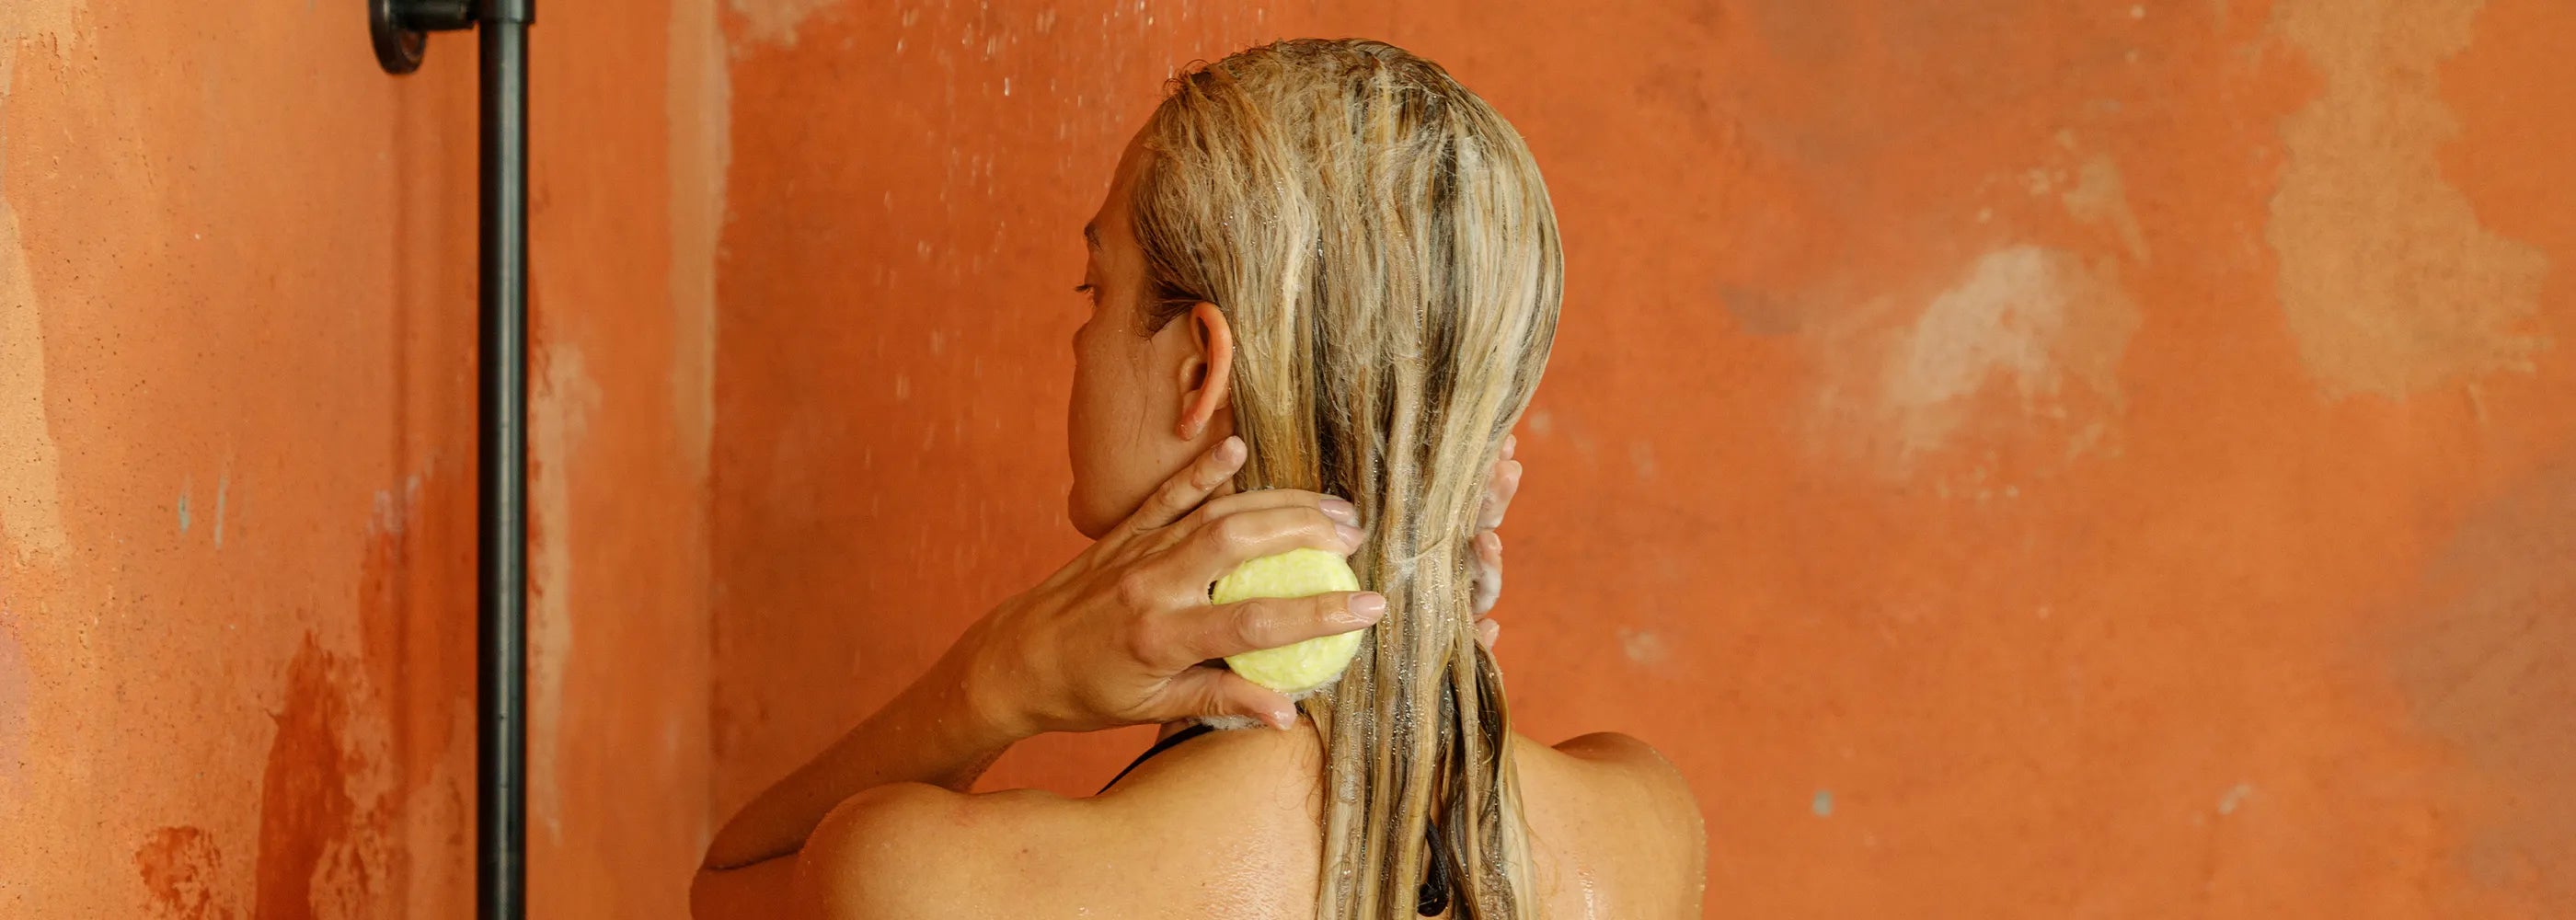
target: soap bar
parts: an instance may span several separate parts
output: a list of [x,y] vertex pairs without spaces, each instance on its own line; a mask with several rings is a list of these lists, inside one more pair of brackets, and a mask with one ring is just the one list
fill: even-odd
[[[1212,591],[1212,601],[1220,606],[1252,598],[1298,598],[1324,593],[1360,590],[1356,575],[1341,556],[1317,549],[1297,549],[1286,553],[1250,560],[1219,580]],[[1292,645],[1229,656],[1225,660],[1229,668],[1252,682],[1297,699],[1335,681],[1355,655],[1366,629],[1305,640]]]

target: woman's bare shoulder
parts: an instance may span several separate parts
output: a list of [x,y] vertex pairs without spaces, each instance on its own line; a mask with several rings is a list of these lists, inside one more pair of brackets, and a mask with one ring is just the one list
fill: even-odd
[[[1700,807],[1679,770],[1651,746],[1630,736],[1598,732],[1549,747],[1515,734],[1513,751],[1530,840],[1532,893],[1544,903],[1544,915],[1646,918],[1700,917],[1706,843]],[[1256,854],[1268,870],[1247,874],[1243,891],[1258,891],[1257,902],[1234,905],[1228,916],[1304,915],[1314,896],[1311,880],[1321,855],[1316,829],[1321,817],[1321,748],[1312,732],[1243,731],[1219,733],[1189,742],[1150,762],[1102,801],[1128,796],[1143,826],[1165,827],[1185,839],[1222,827],[1221,839],[1201,839],[1203,845]]]
[[1320,804],[1312,767],[1320,753],[1310,733],[1260,729],[1218,733],[1186,742],[1147,761],[1103,795],[1079,799],[1026,790],[966,795],[912,783],[879,787],[843,803],[812,836],[797,869],[799,896],[821,916],[847,920],[899,917],[981,917],[1027,915],[1031,905],[1083,907],[1100,917],[1289,917],[1300,904],[1311,914],[1314,869],[1321,849],[1313,831]]
[[1691,804],[1694,800],[1680,770],[1652,746],[1632,736],[1614,732],[1601,732],[1578,736],[1552,746],[1543,746],[1525,736],[1515,735],[1515,756],[1527,772],[1529,764],[1539,764],[1542,771],[1581,784],[1595,793],[1611,794],[1658,806]]
[[1705,832],[1698,804],[1678,769],[1651,746],[1625,734],[1599,733],[1581,736],[1550,747],[1516,735],[1514,756],[1521,778],[1524,818],[1530,830],[1535,892],[1559,916],[1700,917],[1705,864]]
[[[1631,736],[1599,732],[1549,747],[1516,734],[1513,751],[1530,841],[1532,893],[1544,903],[1544,915],[1695,919],[1700,915],[1706,849],[1701,811],[1680,771],[1652,747]],[[1321,817],[1321,748],[1313,732],[1223,731],[1182,745],[1147,763],[1109,794],[1092,801],[1111,806],[1127,831],[1191,841],[1195,850],[1162,854],[1189,879],[1230,878],[1244,900],[1226,905],[1225,916],[1306,916],[1314,899],[1312,878],[1322,852],[1316,830]],[[1219,853],[1241,854],[1260,870],[1226,873],[1234,857],[1208,858]]]
[[[879,788],[847,802],[818,829],[797,869],[799,894],[835,918],[998,916],[1019,913],[1034,904],[1083,906],[1100,916],[1261,918],[1311,916],[1319,841],[1321,749],[1312,732],[1251,729],[1214,733],[1179,745],[1145,762],[1104,795],[1075,800],[1029,790],[968,796],[911,783]],[[1588,735],[1551,748],[1514,738],[1532,855],[1532,890],[1557,916],[1697,917],[1704,849],[1698,809],[1678,772],[1651,748],[1626,736]]]

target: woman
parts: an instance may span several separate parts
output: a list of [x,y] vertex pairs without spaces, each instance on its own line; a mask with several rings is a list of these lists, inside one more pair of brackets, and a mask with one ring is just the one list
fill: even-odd
[[[1697,808],[1677,772],[1639,741],[1595,734],[1547,748],[1511,733],[1499,674],[1474,618],[1477,546],[1499,562],[1477,519],[1489,478],[1516,481],[1505,437],[1539,382],[1561,301],[1561,259],[1546,189],[1519,135],[1436,65],[1378,42],[1295,41],[1249,50],[1182,76],[1123,156],[1105,202],[1086,230],[1091,317],[1078,333],[1070,423],[1073,522],[1097,543],[1044,583],[994,609],[904,694],[740,812],[714,840],[694,893],[698,915],[836,917],[1657,918],[1698,916],[1703,846]],[[965,795],[977,774],[1013,742],[1041,733],[1243,716],[1281,730],[1175,730],[1100,795],[1076,801],[1029,791]],[[1242,561],[1303,547],[1346,553],[1367,591],[1211,607],[1208,586]],[[1229,654],[1359,629],[1373,630],[1336,686],[1295,703],[1208,663]]]

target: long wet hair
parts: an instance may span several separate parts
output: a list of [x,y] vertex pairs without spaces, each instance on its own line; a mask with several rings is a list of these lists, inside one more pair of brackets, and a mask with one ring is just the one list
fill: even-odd
[[1562,299],[1562,256],[1552,207],[1535,162],[1515,129],[1438,65],[1381,42],[1299,40],[1253,48],[1179,75],[1143,132],[1150,156],[1134,189],[1134,230],[1146,257],[1145,321],[1154,330],[1203,301],[1222,309],[1237,338],[1232,411],[1250,453],[1237,487],[1312,489],[1346,497],[1358,506],[1369,538],[1351,560],[1363,585],[1386,596],[1390,609],[1336,686],[1299,703],[1319,731],[1326,751],[1319,919],[1412,918],[1425,880],[1448,889],[1455,918],[1524,918],[1532,911],[1509,716],[1497,663],[1474,640],[1470,602],[1472,537],[1485,482],[1503,438],[1525,409],[1547,361]]

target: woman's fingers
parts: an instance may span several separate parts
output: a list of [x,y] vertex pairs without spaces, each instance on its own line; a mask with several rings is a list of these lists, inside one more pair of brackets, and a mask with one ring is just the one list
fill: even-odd
[[1252,651],[1281,647],[1314,638],[1350,632],[1376,624],[1386,613],[1386,600],[1376,592],[1335,592],[1299,598],[1257,598],[1226,605],[1203,606],[1169,615],[1171,624],[1160,632],[1169,637],[1170,648],[1164,651],[1166,665],[1193,664]]
[[1343,499],[1311,491],[1295,489],[1262,489],[1254,491],[1227,495],[1206,502],[1194,515],[1195,523],[1202,525],[1231,516],[1257,511],[1298,507],[1317,508],[1338,522],[1356,526],[1359,522],[1355,506]]
[[1480,616],[1491,610],[1498,601],[1503,582],[1502,542],[1497,532],[1489,530],[1478,533],[1472,542],[1475,553],[1474,578],[1471,595],[1471,611]]
[[1516,460],[1502,459],[1496,463],[1489,477],[1483,502],[1480,506],[1477,526],[1478,530],[1493,530],[1501,525],[1509,506],[1519,487],[1522,475],[1522,464]]
[[1272,727],[1284,730],[1294,725],[1297,713],[1294,703],[1283,695],[1253,683],[1225,669],[1213,667],[1193,667],[1175,680],[1176,703],[1183,708],[1183,714],[1210,717],[1240,716],[1252,718]]
[[1501,624],[1493,619],[1478,619],[1475,624],[1478,641],[1490,654],[1498,641]]
[[[1501,455],[1490,474],[1484,499],[1480,507],[1477,523],[1478,532],[1473,539],[1473,581],[1471,593],[1471,610],[1480,617],[1492,609],[1498,601],[1502,586],[1501,540],[1495,530],[1502,524],[1510,503],[1517,493],[1522,475],[1522,464],[1511,458],[1516,446],[1516,437],[1506,436]],[[1490,646],[1484,626],[1479,624],[1479,638]]]
[[1230,436],[1165,481],[1126,522],[1124,529],[1131,533],[1164,527],[1188,515],[1225,483],[1242,465],[1247,455],[1245,445],[1239,437]]
[[1212,519],[1185,536],[1158,565],[1179,583],[1200,590],[1249,560],[1304,548],[1318,549],[1344,556],[1358,549],[1365,534],[1358,528],[1336,520],[1322,509],[1312,505],[1291,505],[1225,515]]
[[[1227,494],[1210,499],[1162,529],[1149,551],[1163,551],[1205,535],[1204,531],[1240,516],[1285,509],[1306,509],[1320,514],[1333,523],[1356,527],[1360,521],[1356,507],[1346,500],[1309,491],[1290,489],[1263,489],[1249,492]],[[1239,522],[1228,526],[1246,526]]]

